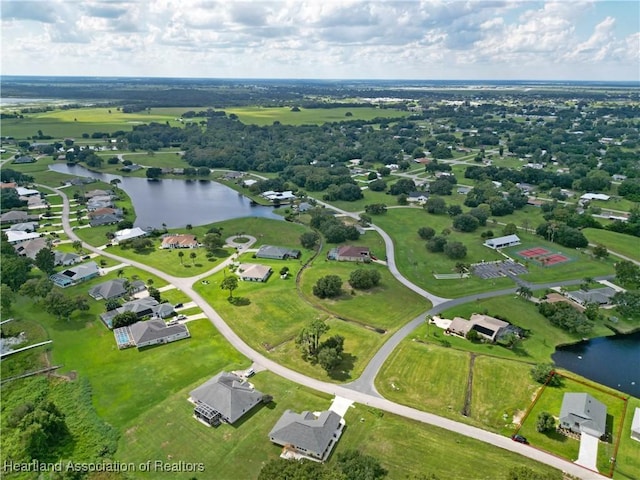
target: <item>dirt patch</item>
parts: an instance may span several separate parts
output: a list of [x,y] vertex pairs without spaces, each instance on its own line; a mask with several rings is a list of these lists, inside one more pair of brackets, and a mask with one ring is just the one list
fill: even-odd
[[165,448],[170,444],[168,443],[170,442],[166,441],[161,444],[161,448]]
[[519,410],[514,413],[512,423],[516,425],[520,425],[523,419],[525,412],[526,411],[521,411]]
[[130,436],[134,434],[137,430],[137,425],[126,430],[125,433],[126,436]]

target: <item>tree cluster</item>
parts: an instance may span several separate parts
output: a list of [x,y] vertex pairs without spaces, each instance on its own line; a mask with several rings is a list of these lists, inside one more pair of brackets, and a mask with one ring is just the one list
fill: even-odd
[[358,289],[367,290],[372,288],[378,285],[381,279],[380,271],[372,268],[366,269],[360,269],[360,268],[351,272],[349,279],[349,283],[353,288]]
[[580,230],[561,223],[553,222],[546,222],[536,227],[536,234],[544,238],[549,241],[562,245],[569,248],[586,248],[588,245],[588,240]]
[[320,231],[324,236],[328,243],[340,243],[346,240],[355,240],[359,238],[360,234],[356,228],[352,225],[347,226],[338,218],[331,214],[331,212],[326,209],[316,208],[310,212],[311,215],[310,226]]
[[589,320],[585,314],[578,311],[569,304],[562,302],[553,303],[545,302],[541,302],[538,306],[538,311],[544,316],[553,324],[566,331],[583,335],[590,333],[593,328],[593,323]]

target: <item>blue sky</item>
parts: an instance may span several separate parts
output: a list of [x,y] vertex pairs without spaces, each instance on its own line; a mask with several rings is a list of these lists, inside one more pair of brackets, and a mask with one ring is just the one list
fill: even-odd
[[456,1],[434,0],[377,1],[357,0],[278,0],[266,1],[212,0],[45,0],[0,0],[2,24],[2,74],[27,75],[150,76],[232,78],[351,78],[436,79],[640,80],[640,3],[634,0],[602,1]]

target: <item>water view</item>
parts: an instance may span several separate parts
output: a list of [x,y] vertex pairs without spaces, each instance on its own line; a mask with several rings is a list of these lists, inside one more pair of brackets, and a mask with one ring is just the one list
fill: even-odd
[[95,173],[81,166],[70,166],[61,162],[48,167],[52,170],[62,173],[83,177],[92,177],[107,183],[116,178],[122,180],[118,186],[130,196],[136,212],[136,226],[161,228],[163,223],[169,228],[181,228],[188,224],[201,225],[241,217],[260,217],[283,220],[282,216],[275,214],[273,207],[252,206],[250,200],[222,184],[212,181],[168,179],[157,181],[149,181],[145,178],[124,177],[108,174]]
[[565,347],[558,348],[552,357],[556,365],[594,381],[636,397],[640,397],[640,331],[632,334],[598,338]]

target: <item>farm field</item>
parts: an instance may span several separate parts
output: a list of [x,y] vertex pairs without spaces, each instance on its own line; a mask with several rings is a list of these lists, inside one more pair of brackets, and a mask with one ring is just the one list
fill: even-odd
[[[378,117],[383,118],[402,118],[407,116],[411,113],[397,110],[370,107],[326,108],[312,109],[300,108],[300,112],[292,112],[290,107],[230,107],[224,109],[227,115],[236,114],[242,123],[263,126],[272,124],[276,121],[288,125],[299,125],[312,124],[319,125],[329,122],[337,122],[353,120],[371,120]],[[351,112],[353,116],[346,116],[347,112]]]
[[[272,444],[268,438],[268,433],[285,410],[324,410],[331,404],[331,397],[296,385],[267,372],[262,372],[251,378],[257,389],[274,397],[270,405],[258,407],[234,426],[224,425],[217,428],[207,428],[192,418],[192,405],[187,401],[188,391],[207,379],[207,377],[172,395],[128,424],[120,442],[116,459],[122,462],[134,462],[141,458],[166,458],[169,454],[172,461],[205,462],[205,475],[215,471],[216,478],[225,479],[237,478],[256,479],[261,465],[281,454],[282,447]],[[328,463],[335,462],[336,454],[351,449],[358,449],[366,454],[375,456],[389,472],[388,478],[398,480],[426,473],[448,478],[479,480],[501,478],[511,468],[522,465],[540,472],[554,471],[515,454],[487,446],[477,441],[357,404],[345,416],[347,426]],[[190,478],[194,474],[157,473],[152,478]],[[456,451],[456,463],[452,464],[450,459],[452,450]]]

